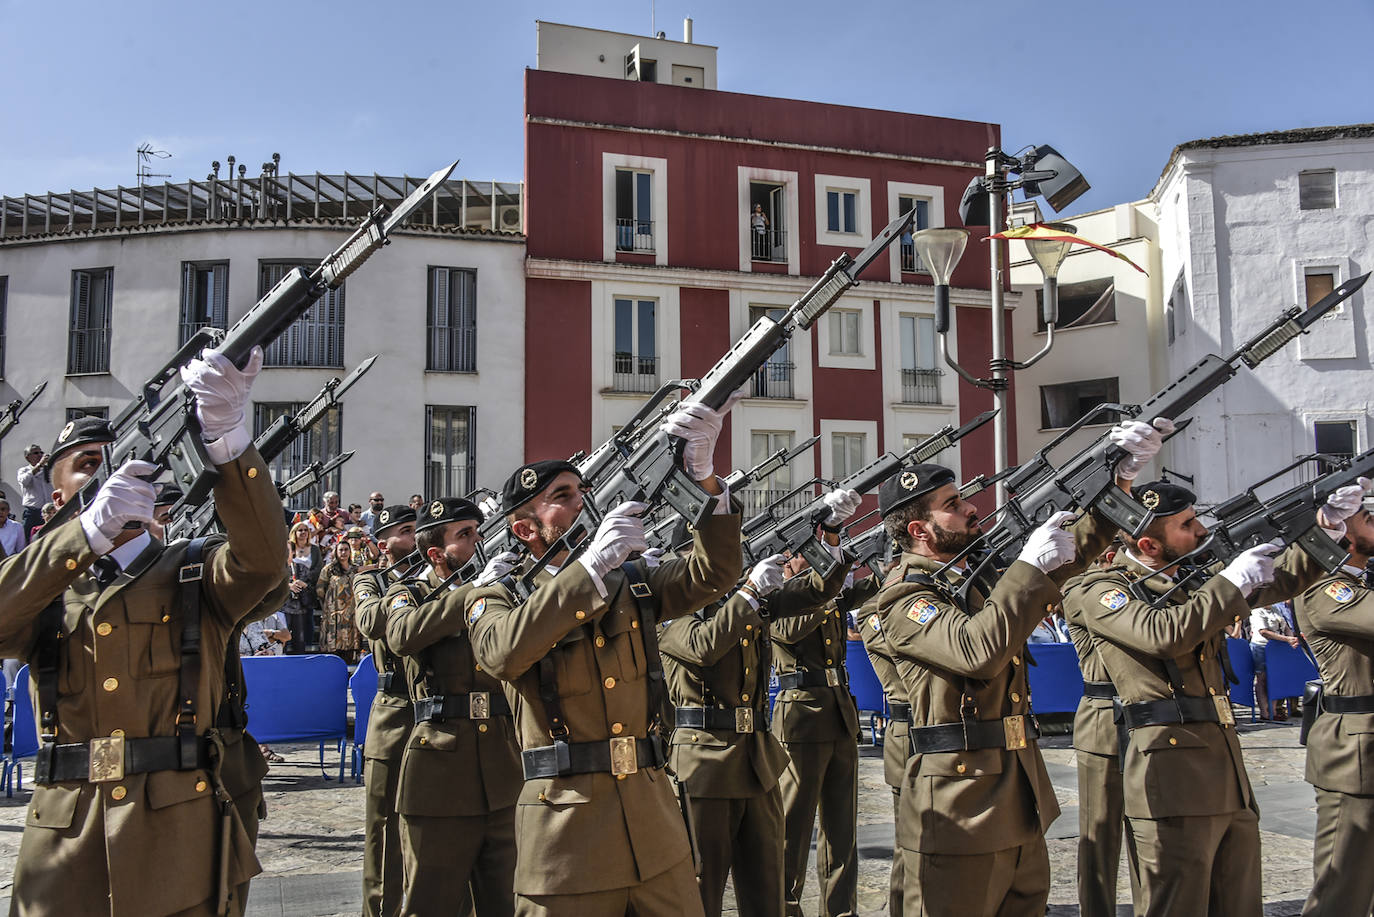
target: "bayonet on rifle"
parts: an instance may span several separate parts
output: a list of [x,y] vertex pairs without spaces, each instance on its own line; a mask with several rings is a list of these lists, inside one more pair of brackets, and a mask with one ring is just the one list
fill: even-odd
[[266,462],[270,462],[284,451],[299,435],[319,421],[331,407],[339,404],[343,394],[368,372],[379,356],[374,354],[363,362],[352,372],[342,379],[335,377],[329,380],[315,397],[294,415],[281,415],[256,438],[254,444]]
[[19,423],[21,416],[45,390],[47,382],[43,381],[39,383],[26,398],[14,400],[8,403],[0,413],[0,441]]

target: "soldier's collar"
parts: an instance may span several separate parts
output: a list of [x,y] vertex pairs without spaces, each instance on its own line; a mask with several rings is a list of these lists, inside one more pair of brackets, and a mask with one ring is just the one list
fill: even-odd
[[1348,564],[1343,564],[1340,569],[1339,572],[1354,578],[1363,584],[1365,573],[1365,569]]

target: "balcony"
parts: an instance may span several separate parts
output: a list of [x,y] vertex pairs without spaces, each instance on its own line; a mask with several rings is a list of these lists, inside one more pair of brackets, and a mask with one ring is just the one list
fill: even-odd
[[110,350],[110,338],[111,332],[109,328],[95,328],[91,329],[69,331],[69,341],[67,367],[67,375],[77,375],[109,372]]
[[639,393],[652,393],[658,389],[658,357],[641,357],[630,353],[616,352],[613,356],[613,377],[611,390],[616,392]]
[[909,236],[900,243],[900,267],[902,272],[911,273],[929,273],[928,269],[922,264],[915,250],[914,245]]
[[940,378],[944,373],[937,369],[902,369],[902,403],[913,404],[940,404]]
[[749,488],[737,494],[743,505],[743,518],[747,520],[763,512],[771,505],[780,500],[785,501],[774,508],[774,517],[782,517],[801,509],[815,497],[808,488],[792,494],[790,490],[759,489]]
[[751,246],[751,260],[758,261],[780,263],[787,263],[786,230],[765,229],[761,233],[750,228]]
[[795,366],[791,362],[767,362],[754,373],[751,386],[750,397],[767,398],[790,399],[794,398],[793,382]]
[[655,253],[654,234],[654,221],[627,219],[616,219],[616,251],[650,254]]

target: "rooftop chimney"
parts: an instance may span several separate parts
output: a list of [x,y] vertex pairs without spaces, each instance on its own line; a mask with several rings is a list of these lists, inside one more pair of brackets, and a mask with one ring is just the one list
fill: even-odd
[[684,34],[684,42],[690,45],[693,41],[693,21],[691,17],[686,17],[683,22]]

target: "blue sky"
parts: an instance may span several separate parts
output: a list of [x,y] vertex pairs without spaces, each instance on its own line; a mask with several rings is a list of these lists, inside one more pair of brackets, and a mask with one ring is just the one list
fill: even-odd
[[426,174],[447,159],[461,158],[457,177],[512,180],[522,177],[522,70],[534,64],[536,18],[648,35],[652,5],[657,27],[680,39],[684,15],[695,19],[695,41],[719,46],[719,87],[734,91],[999,122],[1007,149],[1049,142],[1080,167],[1094,188],[1070,208],[1079,212],[1146,195],[1178,142],[1217,135],[1374,120],[1374,58],[1365,46],[1374,29],[1374,0],[1325,0],[1319,3],[1075,0],[1035,5],[991,0],[936,3],[674,0],[465,3],[283,0],[279,4],[1,0],[0,121],[0,194],[134,184],[135,148],[145,140],[173,154],[157,168],[178,180],[205,178],[211,161],[233,154],[255,174],[273,151],[283,154],[283,170]]

